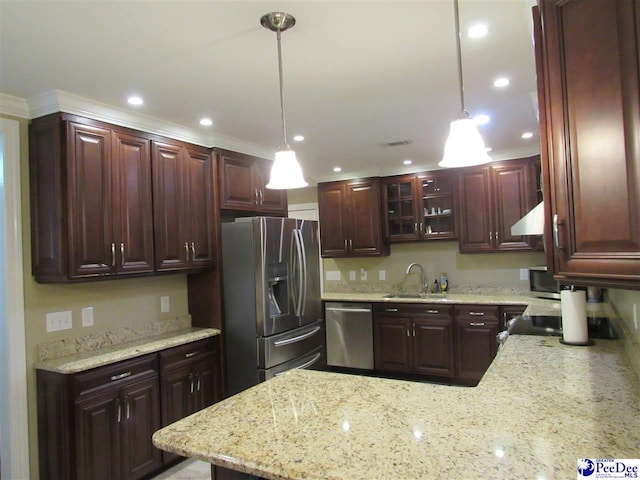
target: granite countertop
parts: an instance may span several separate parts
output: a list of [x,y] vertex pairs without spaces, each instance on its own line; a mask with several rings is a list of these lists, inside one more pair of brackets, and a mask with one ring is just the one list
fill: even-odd
[[293,370],[252,388],[155,432],[152,440],[158,448],[269,479],[367,479],[425,479],[480,478],[501,479],[528,478],[560,479],[575,478],[577,458],[637,458],[640,441],[640,383],[631,369],[619,340],[599,340],[591,347],[561,346],[558,337],[511,336],[477,387],[457,387],[353,375],[303,370]]
[[220,334],[220,330],[212,328],[196,328],[190,327],[179,330],[168,332],[101,348],[91,349],[85,352],[41,361],[35,364],[35,369],[50,371],[65,374],[71,374],[128,359],[206,338]]

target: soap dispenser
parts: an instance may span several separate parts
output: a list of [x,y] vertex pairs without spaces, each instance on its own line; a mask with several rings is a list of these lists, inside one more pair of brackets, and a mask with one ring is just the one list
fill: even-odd
[[442,272],[440,278],[440,289],[441,293],[446,293],[448,290],[448,280],[446,274],[447,273]]

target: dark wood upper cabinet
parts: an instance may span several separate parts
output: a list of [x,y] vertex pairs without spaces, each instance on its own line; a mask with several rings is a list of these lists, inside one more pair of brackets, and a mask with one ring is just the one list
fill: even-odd
[[323,183],[318,184],[318,202],[322,257],[380,256],[389,254],[388,244],[383,241],[383,232],[381,220],[380,178],[367,178],[363,179]]
[[212,156],[208,150],[173,141],[162,141],[152,140],[152,149],[154,221],[156,267],[158,271],[194,270],[215,266],[216,258],[214,253],[216,245],[213,184],[214,172]]
[[536,17],[537,70],[541,117],[543,169],[550,185],[547,209],[547,251],[552,253],[549,266],[560,280],[566,283],[583,284],[640,289],[640,143],[637,138],[640,127],[640,76],[639,53],[640,3],[636,0],[539,0],[541,23]]
[[452,239],[457,238],[456,223],[456,207],[455,203],[456,175],[451,173],[426,172],[416,174],[388,177],[382,179],[383,194],[385,238],[390,242],[425,240]]
[[266,188],[269,179],[272,162],[267,160],[240,153],[217,149],[219,172],[220,209],[243,213],[244,212],[277,216],[287,216],[288,210],[286,190],[275,190]]
[[526,159],[494,163],[490,165],[460,170],[458,178],[459,213],[460,221],[459,242],[460,253],[476,253],[500,251],[534,250],[535,240],[527,236],[515,236],[511,234],[511,226],[536,205],[536,182],[533,174],[532,162],[537,162],[537,157]]
[[60,282],[127,274],[151,273],[154,269],[149,140],[134,131],[67,114],[54,114],[32,121],[30,129],[30,172],[33,274],[39,282]]

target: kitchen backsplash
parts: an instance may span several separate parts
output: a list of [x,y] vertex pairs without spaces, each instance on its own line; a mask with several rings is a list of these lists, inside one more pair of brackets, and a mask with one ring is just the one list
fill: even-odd
[[74,337],[54,340],[42,343],[37,346],[38,361],[44,361],[62,357],[116,346],[124,343],[191,327],[191,319],[188,314],[171,319],[154,321],[148,323],[101,332],[96,332]]

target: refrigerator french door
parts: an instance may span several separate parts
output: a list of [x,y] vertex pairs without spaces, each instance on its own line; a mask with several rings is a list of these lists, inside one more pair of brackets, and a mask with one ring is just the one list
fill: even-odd
[[320,294],[318,224],[314,221],[267,217],[238,218],[234,223],[223,223],[221,227],[224,312],[223,336],[226,356],[227,392],[231,395],[292,368],[323,368],[326,364],[324,324],[322,314]]

